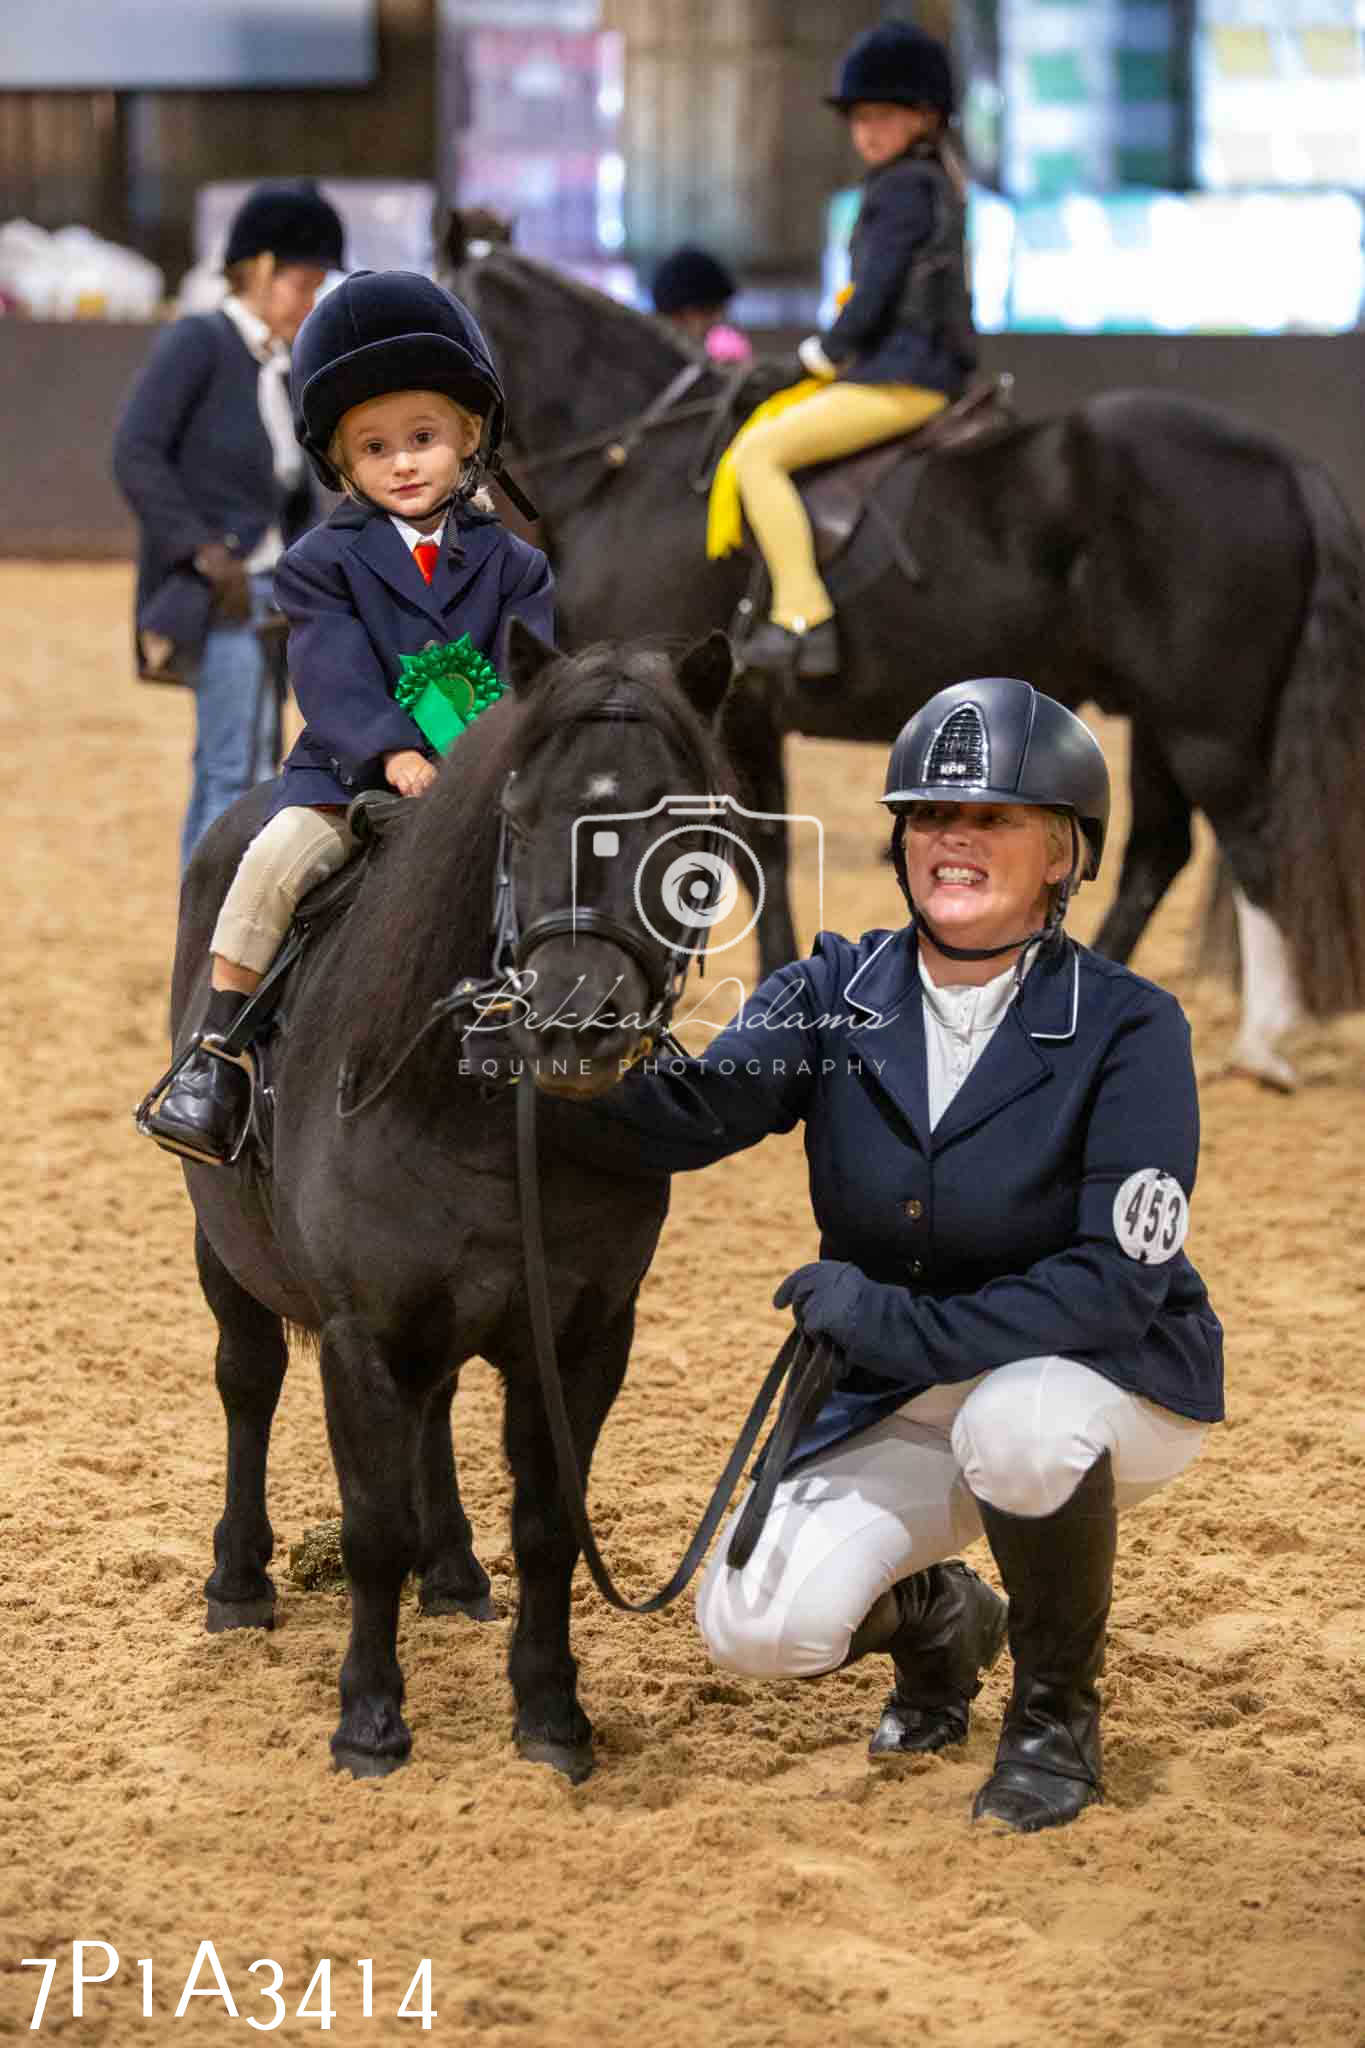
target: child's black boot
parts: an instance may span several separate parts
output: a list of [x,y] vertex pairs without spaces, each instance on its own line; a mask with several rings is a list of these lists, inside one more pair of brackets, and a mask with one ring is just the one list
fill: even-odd
[[[147,1129],[162,1145],[204,1163],[226,1164],[235,1153],[250,1106],[250,1083],[244,1068],[215,1054],[201,1042],[180,1070],[161,1101],[147,1118]],[[239,990],[211,990],[201,1038],[221,1038],[233,1025],[247,998]]]

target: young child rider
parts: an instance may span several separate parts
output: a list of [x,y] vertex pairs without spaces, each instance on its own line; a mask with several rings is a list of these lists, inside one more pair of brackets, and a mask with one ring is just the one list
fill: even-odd
[[828,333],[805,340],[798,353],[809,375],[829,380],[828,388],[744,432],[735,447],[735,474],[746,517],[771,573],[771,611],[743,647],[745,666],[811,680],[830,678],[840,671],[834,607],[817,568],[811,529],[791,473],[916,429],[962,391],[977,359],[964,255],[966,181],[947,131],[955,102],[945,46],[912,24],[891,19],[865,32],[849,48],[830,104],[847,118],[854,147],[869,169],[851,247],[852,292]]
[[[507,531],[476,492],[502,437],[504,408],[502,390],[482,333],[462,302],[421,274],[357,271],[320,302],[299,331],[290,369],[296,434],[323,483],[346,492],[342,506],[288,550],[276,569],[276,600],[289,621],[289,673],[306,725],[285,763],[273,814],[246,849],[211,936],[212,985],[204,1031],[225,1032],[268,969],[303,894],[341,867],[354,846],[345,810],[360,791],[385,788],[418,798],[438,773],[436,752],[394,696],[402,658],[467,636],[496,667],[507,622],[514,614],[547,640],[553,635],[552,578],[544,555]],[[159,1141],[206,1162],[221,1162],[232,1154],[244,1111],[244,1076],[236,1066],[198,1048],[148,1120]]]

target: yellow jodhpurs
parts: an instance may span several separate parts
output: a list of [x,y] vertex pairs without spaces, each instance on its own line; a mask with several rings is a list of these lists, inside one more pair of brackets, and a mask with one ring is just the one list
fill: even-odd
[[221,909],[210,943],[210,951],[239,966],[264,974],[283,940],[299,901],[310,889],[339,870],[354,849],[354,838],[343,812],[332,813],[306,806],[290,806],[276,813],[248,845]]
[[912,385],[836,383],[776,417],[745,432],[734,448],[735,474],[745,514],[768,566],[772,583],[771,618],[791,630],[804,631],[833,616],[833,606],[817,570],[812,532],[790,472],[860,450],[917,427],[948,404],[945,394]]

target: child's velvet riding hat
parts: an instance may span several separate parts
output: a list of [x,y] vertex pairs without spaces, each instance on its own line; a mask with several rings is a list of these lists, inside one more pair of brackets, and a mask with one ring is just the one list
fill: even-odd
[[472,314],[454,295],[420,273],[356,271],[319,301],[301,327],[292,348],[290,376],[296,435],[323,484],[339,489],[340,477],[327,452],[344,413],[367,401],[410,389],[440,392],[483,418],[480,454],[485,463],[495,456],[504,430],[504,398],[488,347]]

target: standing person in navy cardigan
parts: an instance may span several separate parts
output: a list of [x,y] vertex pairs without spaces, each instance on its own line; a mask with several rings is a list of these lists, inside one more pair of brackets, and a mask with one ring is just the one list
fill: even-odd
[[876,1651],[891,1656],[896,1682],[870,1746],[874,1758],[935,1750],[965,1738],[970,1704],[1006,1633],[1002,1603],[954,1554],[985,1532],[1006,1592],[1014,1681],[993,1771],[976,1796],[974,1816],[1020,1832],[1069,1823],[1102,1792],[1099,1694],[1120,1514],[1184,1472],[1222,1412],[1222,1330],[1184,1246],[1200,1130],[1188,1024],[1173,996],[1065,937],[1070,891],[1098,870],[1110,810],[1107,766],[1081,720],[1019,679],[987,678],[942,690],[906,726],[892,751],[883,800],[896,818],[891,849],[911,920],[902,930],[820,936],[813,955],[774,974],[700,1058],[643,1063],[569,1126],[576,1156],[645,1174],[698,1168],[802,1122],[821,1256],[788,1275],[776,1293],[810,1337],[830,1340],[844,1362],[841,1378],[799,1442],[747,1564],[730,1569],[724,1532],[697,1595],[697,1618],[711,1656],[726,1669],[756,1677],[816,1677]]
[[188,684],[197,698],[191,796],[182,831],[182,869],[205,829],[252,784],[275,772],[279,719],[258,628],[272,608],[272,573],[286,545],[308,526],[314,513],[304,459],[292,433],[287,387],[289,347],[329,270],[344,266],[343,227],[333,207],[309,183],[259,186],[249,194],[231,224],[224,257],[230,292],[220,311],[181,319],[160,336],[128,399],[117,428],[113,450],[115,478],[138,516],[141,529],[135,635],[138,674],[145,680]]
[[[394,695],[406,657],[468,637],[478,655],[497,664],[507,623],[514,614],[546,639],[553,631],[552,580],[544,554],[503,529],[479,487],[502,441],[504,405],[501,387],[481,331],[460,300],[422,275],[357,272],[322,301],[297,336],[292,369],[296,434],[323,483],[346,492],[346,503],[287,551],[276,574],[276,593],[290,627],[290,679],[307,724],[286,761],[275,812],[245,852],[212,935],[213,971],[205,1035],[226,1031],[270,964],[303,894],[342,866],[354,844],[345,809],[360,791],[375,789],[419,797],[437,775],[437,752]],[[213,1164],[230,1157],[245,1108],[241,1070],[204,1049],[188,1060],[148,1123],[169,1148]]]

